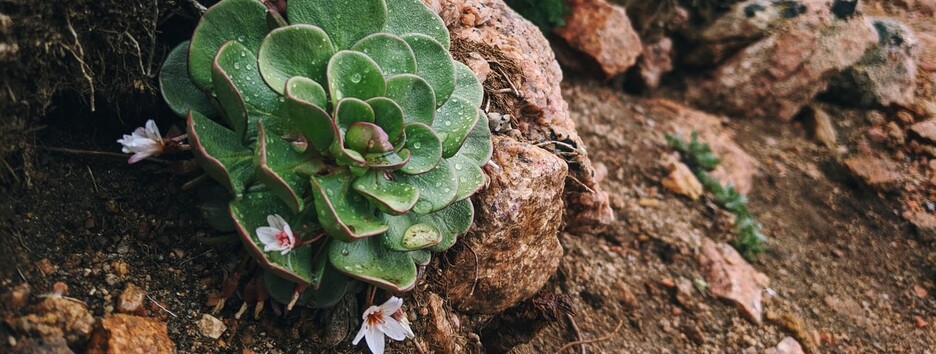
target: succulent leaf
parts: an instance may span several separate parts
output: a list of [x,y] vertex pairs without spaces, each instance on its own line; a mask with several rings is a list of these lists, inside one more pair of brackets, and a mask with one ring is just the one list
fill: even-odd
[[201,112],[209,117],[216,116],[215,110],[211,103],[211,98],[197,87],[193,83],[188,73],[188,62],[187,53],[190,41],[185,41],[176,46],[169,54],[160,71],[159,78],[161,94],[172,111],[181,117],[185,117],[190,110]]
[[436,104],[435,95],[432,88],[427,81],[418,76],[410,74],[402,74],[391,77],[387,79],[387,85],[386,96],[399,104],[403,111],[405,122],[416,122],[431,125],[435,115]]
[[258,65],[263,78],[272,89],[280,94],[284,93],[286,81],[295,76],[305,77],[319,83],[324,83],[326,79],[326,69],[328,62],[335,50],[327,34],[321,29],[311,25],[299,24],[275,29],[266,36],[259,49],[258,58]]
[[394,101],[385,97],[371,98],[367,102],[371,107],[374,113],[374,123],[381,127],[387,133],[392,144],[396,146],[400,144],[404,137],[404,116],[402,108]]
[[480,121],[469,133],[467,137],[456,155],[461,155],[469,158],[473,160],[480,166],[486,165],[492,156],[493,146],[489,125],[485,123],[489,120],[482,111]]
[[227,124],[235,131],[239,140],[246,142],[248,119],[248,113],[246,105],[233,81],[223,68],[217,66],[213,66],[212,75],[212,81],[214,85],[214,92]]
[[257,64],[256,56],[243,45],[236,41],[229,41],[222,46],[215,57],[213,67],[214,76],[223,75],[237,91],[247,111],[247,138],[256,136],[257,122],[263,121],[266,127],[276,134],[285,134],[291,130],[291,126],[286,118],[285,105],[280,101],[281,97],[268,86],[263,83]]
[[438,109],[436,118],[432,126],[433,130],[437,133],[442,141],[443,151],[443,157],[447,158],[452,156],[458,152],[470,131],[472,130],[479,120],[479,109],[466,99],[459,96],[452,96],[443,106]]
[[482,83],[478,80],[473,71],[466,65],[460,62],[454,61],[455,68],[456,80],[456,84],[452,95],[461,97],[465,99],[475,107],[479,107],[483,104],[484,92]]
[[363,53],[350,51],[339,51],[330,60],[327,68],[328,84],[333,105],[343,98],[356,98],[364,100],[385,95],[386,89],[386,83],[377,64],[370,58]]
[[360,195],[350,192],[354,176],[348,172],[336,171],[331,174],[311,177],[315,205],[320,223],[329,235],[341,241],[349,242],[378,235],[386,231],[387,227],[376,215],[376,210]]
[[411,257],[416,265],[420,266],[424,266],[428,265],[431,261],[431,251],[426,249],[418,250],[407,252]]
[[410,151],[406,149],[403,149],[398,152],[391,151],[384,153],[373,153],[365,156],[367,167],[380,170],[393,170],[398,169],[408,163],[411,157]]
[[422,0],[387,0],[388,16],[385,29],[386,31],[400,35],[408,33],[419,33],[427,35],[438,41],[447,52],[450,47],[450,42],[449,33],[443,20],[422,2]]
[[290,0],[287,4],[287,11],[290,23],[298,23],[311,24],[320,27],[326,32],[338,49],[346,49],[367,35],[378,32],[383,28],[387,20],[387,4],[382,0]]
[[417,75],[426,80],[430,85],[435,93],[436,105],[437,107],[442,105],[454,91],[455,81],[455,69],[452,56],[440,43],[431,37],[422,34],[410,33],[402,36],[407,42],[413,50],[416,57],[417,67]]
[[192,36],[188,57],[189,61],[189,72],[193,83],[199,88],[205,91],[209,91],[213,88],[211,73],[212,61],[221,46],[225,43],[233,40],[243,44],[252,53],[256,53],[264,37],[269,30],[267,23],[267,8],[257,0],[225,0],[212,7],[203,14]]
[[345,136],[346,140],[345,143],[346,147],[366,155],[373,154],[378,154],[382,155],[389,152],[393,152],[393,147],[389,140],[389,136],[380,127],[375,124],[366,122],[355,122],[348,129]]
[[420,123],[411,123],[406,125],[405,130],[407,138],[406,147],[412,154],[409,162],[402,166],[401,172],[414,175],[428,172],[437,166],[442,158],[442,146],[439,137],[434,133],[430,127]]
[[388,178],[382,171],[376,170],[372,170],[366,174],[355,179],[353,186],[354,190],[364,196],[375,205],[383,212],[389,214],[397,215],[405,213],[412,209],[418,200],[419,196],[419,192],[411,185],[394,181]]
[[230,213],[235,222],[236,227],[247,249],[264,268],[292,281],[292,282],[307,285],[311,282],[313,269],[312,264],[313,250],[310,244],[301,245],[301,241],[297,240],[297,246],[284,255],[278,251],[268,252],[263,251],[264,245],[256,234],[256,228],[263,226],[268,226],[267,216],[272,215],[283,215],[295,229],[297,239],[301,239],[298,233],[304,224],[315,223],[314,218],[306,218],[300,219],[304,214],[293,216],[288,206],[281,201],[278,197],[267,191],[252,191],[244,194],[242,198],[232,201],[230,205]]
[[296,170],[301,168],[306,173],[314,173],[325,167],[320,161],[313,159],[307,154],[296,151],[292,144],[279,137],[267,134],[261,122],[259,129],[259,137],[254,162],[257,172],[258,179],[270,188],[272,193],[281,198],[291,209],[295,214],[304,209],[303,196],[309,192],[309,179],[298,174]]
[[[381,236],[381,241],[386,248],[397,251],[410,251],[420,249],[430,249],[434,251],[444,251],[453,245],[458,235],[462,234],[467,231],[473,221],[474,209],[470,200],[462,200],[434,213],[426,214],[409,213],[397,216],[389,215],[384,216],[385,222],[389,225],[388,231]],[[418,242],[419,237],[414,237],[415,231],[430,230],[438,232],[438,242]],[[432,228],[423,227],[418,225],[428,225]],[[425,239],[435,237],[431,236]]]
[[[333,306],[337,304],[345,294],[351,281],[344,275],[325,262],[327,267],[322,274],[322,278],[318,288],[307,287],[300,295],[299,304],[313,308],[325,308]],[[296,284],[271,272],[264,272],[264,281],[271,297],[278,302],[283,303],[289,303],[295,291]]]
[[243,193],[246,184],[254,179],[254,169],[252,165],[252,151],[246,147],[240,144],[240,139],[235,132],[226,128],[195,111],[190,111],[187,122],[189,139],[195,159],[207,174],[224,186],[235,196],[240,197]]
[[286,105],[287,114],[294,127],[302,134],[315,150],[325,151],[332,145],[339,133],[337,127],[330,117],[315,101],[325,100],[324,91],[317,83],[308,79],[297,77],[287,82],[286,95]]
[[480,166],[472,159],[464,155],[458,154],[448,159],[447,159],[452,166],[458,179],[458,188],[456,194],[455,200],[462,200],[474,194],[484,186],[485,180],[484,174]]
[[331,242],[329,252],[329,259],[336,269],[350,276],[391,291],[408,291],[414,287],[417,277],[417,271],[413,259],[408,253],[392,251],[384,247],[379,238],[372,237],[352,243],[338,242]]
[[368,103],[356,98],[347,98],[339,101],[335,110],[335,120],[342,134],[345,134],[352,125],[359,122],[372,123],[375,121],[375,112]]
[[351,49],[365,54],[376,62],[379,66],[384,76],[390,76],[398,74],[408,73],[415,74],[417,68],[415,55],[407,42],[400,37],[389,33],[376,33],[362,39],[354,45]]
[[413,185],[419,192],[419,199],[412,210],[417,213],[422,214],[428,214],[443,209],[455,200],[458,188],[458,179],[453,168],[448,161],[442,159],[438,165],[429,172],[417,175],[410,175],[403,173],[396,173],[396,181]]

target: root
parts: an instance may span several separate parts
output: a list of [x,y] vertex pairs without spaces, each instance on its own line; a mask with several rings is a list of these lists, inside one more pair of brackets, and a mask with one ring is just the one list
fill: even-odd
[[85,54],[78,35],[70,21],[70,17],[66,16],[67,27],[75,40],[75,48],[65,47],[74,57],[78,61],[82,74],[88,83],[90,91],[90,108],[91,112],[95,112],[95,90],[93,78],[93,72],[91,68],[83,59]]
[[573,342],[568,343],[555,352],[555,354],[558,354],[572,347],[577,345],[581,345],[593,343],[604,341],[610,339],[613,335],[617,333],[619,329],[623,326],[624,322],[623,320],[620,320],[618,324],[613,331],[602,337],[589,340],[581,340]]

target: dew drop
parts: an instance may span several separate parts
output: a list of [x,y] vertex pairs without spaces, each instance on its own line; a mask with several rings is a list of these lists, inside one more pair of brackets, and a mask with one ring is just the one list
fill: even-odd
[[420,149],[421,147],[421,142],[414,142],[413,145],[413,149]]
[[464,168],[463,167],[460,163],[456,163],[458,164],[455,164],[455,169],[460,171]]
[[236,39],[240,42],[244,42],[245,39],[244,36],[240,36]]
[[449,126],[451,126],[452,122],[450,121],[446,121],[445,120],[444,125],[448,127]]
[[240,70],[240,64],[235,62],[234,65],[235,70]]
[[344,256],[348,256],[350,252],[349,253],[348,249],[343,249],[341,252],[342,255]]
[[361,75],[359,73],[355,73],[351,75],[350,80],[354,83],[360,83],[362,79]]

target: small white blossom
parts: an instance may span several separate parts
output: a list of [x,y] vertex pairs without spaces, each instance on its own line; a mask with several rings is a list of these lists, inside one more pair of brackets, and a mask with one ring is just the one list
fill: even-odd
[[116,141],[124,146],[122,149],[123,153],[133,153],[133,156],[129,159],[129,163],[132,164],[152,156],[159,156],[163,151],[164,145],[164,141],[153,119],[146,121],[145,127],[139,127],[130,135],[123,135],[123,138]]
[[258,238],[264,245],[264,252],[280,251],[281,255],[285,255],[295,247],[297,242],[295,235],[286,221],[279,215],[270,215],[266,218],[270,226],[257,227],[256,231]]
[[394,340],[401,341],[405,339],[415,337],[407,321],[401,310],[403,300],[396,297],[392,297],[380,306],[372,306],[365,311],[363,315],[363,325],[353,341],[353,345],[357,345],[364,337],[370,350],[373,354],[380,354],[384,353],[385,345],[385,337],[389,337]]

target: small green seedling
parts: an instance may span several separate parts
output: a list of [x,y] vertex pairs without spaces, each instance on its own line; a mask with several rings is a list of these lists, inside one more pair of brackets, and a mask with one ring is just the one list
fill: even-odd
[[271,12],[258,0],[223,0],[205,12],[189,42],[182,43],[169,54],[160,77],[163,96],[170,107],[187,120],[187,133],[194,156],[207,175],[227,190],[228,197],[215,198],[202,208],[215,226],[236,230],[249,253],[264,269],[265,284],[273,300],[322,308],[338,302],[355,279],[393,292],[408,291],[416,285],[418,268],[430,263],[431,252],[448,250],[473,222],[474,209],[469,199],[486,181],[481,166],[487,163],[493,150],[488,125],[481,117],[482,86],[468,67],[454,60],[449,52],[449,34],[442,20],[419,0],[288,0],[285,13]]
[[730,183],[723,185],[708,173],[715,169],[721,161],[715,155],[707,144],[699,141],[697,132],[693,131],[689,142],[684,141],[679,135],[667,135],[666,139],[671,147],[683,154],[684,162],[688,165],[705,188],[712,192],[715,202],[735,215],[734,228],[738,238],[732,244],[737,249],[748,259],[753,259],[765,251],[766,236],[761,232],[761,226],[747,208],[747,198],[736,190]]

